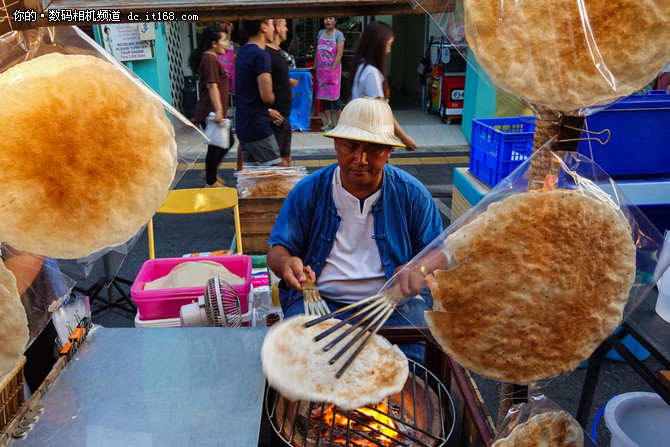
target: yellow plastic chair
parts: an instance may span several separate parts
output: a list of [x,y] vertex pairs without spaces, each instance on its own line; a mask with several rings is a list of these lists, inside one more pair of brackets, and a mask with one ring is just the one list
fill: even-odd
[[[242,253],[242,243],[237,190],[234,188],[225,187],[223,188],[203,188],[181,189],[171,190],[166,199],[156,213],[173,214],[191,214],[211,212],[226,209],[233,208],[235,231],[236,247],[237,253]],[[151,219],[148,224],[149,259],[155,259],[155,253],[153,223],[153,219]]]

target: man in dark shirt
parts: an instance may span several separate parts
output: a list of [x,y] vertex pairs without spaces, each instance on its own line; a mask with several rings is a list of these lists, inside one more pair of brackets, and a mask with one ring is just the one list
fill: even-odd
[[[289,117],[291,112],[292,88],[297,85],[298,81],[289,77],[289,65],[291,61],[289,54],[280,48],[281,43],[287,40],[287,27],[285,19],[274,19],[274,39],[272,43],[268,43],[266,47],[266,51],[270,56],[271,60],[273,92],[275,96],[275,100],[271,107],[270,111],[271,117],[277,117],[272,121],[271,126],[277,141],[283,164],[287,166],[291,165],[291,125]],[[278,112],[278,116],[274,111]]]
[[278,146],[270,124],[271,120],[276,120],[280,114],[276,110],[271,119],[269,106],[274,103],[275,99],[272,89],[272,83],[270,57],[265,51],[266,45],[274,39],[274,28],[272,19],[243,21],[243,26],[250,37],[248,43],[242,46],[239,51],[236,62],[236,90],[237,108],[235,117],[237,134],[244,163],[250,165],[270,166],[282,164]]

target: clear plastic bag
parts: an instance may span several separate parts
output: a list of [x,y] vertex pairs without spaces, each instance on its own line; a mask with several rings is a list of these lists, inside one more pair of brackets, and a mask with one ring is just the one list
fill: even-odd
[[[432,0],[409,0],[410,3],[427,11],[439,27],[481,77],[515,96],[520,97],[535,110],[542,106],[565,112],[578,110],[586,116],[596,111],[587,109],[607,104],[644,88],[659,73],[670,58],[670,3],[664,0],[625,0],[614,5],[604,0],[568,3],[557,0],[538,2],[500,2],[492,0],[445,0],[438,13]],[[467,43],[460,42],[461,30],[465,31]]]
[[56,311],[67,298],[75,284],[74,280],[63,274],[59,268],[58,261],[53,259],[35,255],[14,249],[2,243],[2,261],[7,269],[12,273],[21,302],[25,310],[28,322],[29,340],[26,347],[30,346],[50,320],[52,312]]
[[[16,65],[49,53],[58,53],[70,55],[85,55],[94,56],[112,64],[142,88],[145,92],[158,100],[162,106],[168,119],[174,130],[179,164],[170,187],[174,187],[189,167],[193,165],[206,149],[207,140],[203,133],[184,117],[172,106],[154,92],[136,75],[119,62],[93,41],[77,27],[52,27],[8,32],[0,40],[0,73]],[[83,258],[60,260],[60,268],[76,279],[83,278],[91,279],[104,285],[109,285],[120,267],[123,260],[144,230],[143,226],[138,228],[136,234],[126,243],[102,249]],[[99,178],[99,184],[91,184],[91,188],[104,188],[110,178]],[[112,178],[116,175],[111,166],[108,174]],[[82,197],[82,207],[86,204],[86,198]]]
[[[127,243],[102,249],[83,258],[57,260],[19,250],[3,243],[3,254],[8,264],[17,266],[15,275],[21,292],[21,298],[28,317],[31,344],[51,318],[51,313],[57,309],[73,288],[76,280],[89,279],[108,286],[120,268],[123,261],[144,230],[142,225]],[[111,56],[76,27],[37,28],[23,31],[13,31],[0,36],[0,73],[22,63],[50,53],[93,56],[111,63],[122,73],[160,102],[175,133],[178,166],[169,188],[174,187],[186,171],[206,151],[207,138],[173,107],[151,90],[142,80]],[[105,187],[115,177],[114,166],[108,166],[108,176],[97,178],[90,185],[92,190]],[[26,278],[22,276],[22,269],[32,272]],[[81,197],[82,206],[86,206],[87,197]],[[86,225],[86,222],[72,222],[72,225]],[[42,166],[41,170],[48,171],[50,166]],[[86,109],[77,112],[86,114]],[[76,170],[77,166],[73,165],[72,169]]]
[[[448,227],[442,234],[391,278],[381,292],[396,299],[413,296],[421,289],[425,276],[433,292],[434,310],[445,312],[454,317],[448,324],[457,332],[433,333],[426,327],[419,327],[435,337],[445,351],[462,364],[471,361],[452,351],[448,344],[458,345],[464,335],[479,342],[483,352],[471,352],[475,362],[463,365],[482,376],[506,382],[527,383],[547,379],[571,370],[588,357],[616,328],[648,294],[659,276],[657,265],[663,240],[658,231],[631,201],[621,192],[616,183],[591,160],[577,153],[565,152],[562,157],[548,150],[545,146],[500,183],[475,206]],[[611,209],[618,220],[619,236],[630,231],[630,241],[621,244],[629,249],[627,253],[609,256],[608,247],[598,248],[602,264],[589,263],[589,259],[581,260],[577,254],[561,252],[562,242],[558,240],[556,248],[539,245],[533,250],[542,233],[542,223],[532,230],[516,228],[514,220],[506,227],[496,228],[497,222],[493,220],[487,228],[481,224],[507,199],[516,199],[538,193],[528,191],[535,165],[549,158],[557,170],[544,178],[554,188],[568,191],[589,200],[584,209],[597,202],[602,209]],[[571,346],[574,340],[589,340],[588,346],[582,346],[574,358],[570,357],[562,366],[532,375],[532,380],[512,380],[503,373],[497,374],[495,366],[482,366],[477,359],[489,359],[507,363],[513,344],[516,352],[549,361]],[[533,331],[548,329],[563,326],[574,332],[548,346],[530,346]],[[588,239],[589,220],[584,220],[580,228],[588,229],[575,234],[570,226],[556,235],[568,241],[594,241],[588,246],[600,247],[597,243],[607,238],[596,232]],[[456,236],[479,234],[486,232],[491,238],[507,237],[499,254],[490,246],[477,246],[477,240],[461,242]],[[540,195],[548,200],[526,210],[528,219],[543,216],[548,208],[553,207],[553,196]],[[584,289],[584,296],[574,296],[578,286],[563,281],[565,265]],[[614,293],[617,298],[610,299],[602,290],[608,286],[625,288],[632,283],[629,295]],[[477,247],[484,255],[471,259],[460,254],[462,247]],[[597,276],[601,271],[615,263],[628,265],[624,270],[605,270],[615,278]],[[499,302],[512,303],[514,307],[478,314],[484,309],[495,309]],[[605,316],[592,307],[598,298],[606,302]],[[600,331],[595,340],[587,338],[591,327]],[[478,290],[483,294],[475,299],[468,295],[470,290]],[[544,315],[539,321],[532,318],[527,328],[525,317]],[[495,329],[487,328],[487,321],[501,324]],[[566,314],[558,313],[557,304],[565,305]],[[530,364],[528,360],[514,358],[519,365]],[[488,294],[478,288],[491,283]],[[478,276],[478,267],[492,274]],[[535,266],[537,262],[547,262],[544,266]],[[582,213],[583,209],[574,209],[575,213]],[[448,283],[457,278],[457,284]]]
[[[577,422],[563,409],[540,393],[536,391],[529,395],[528,402],[512,406],[503,421],[498,428],[491,447],[510,447],[515,445],[514,440],[535,439],[533,435],[547,436],[551,433],[556,434],[557,438],[544,438],[545,445],[549,445],[548,440],[563,441],[559,446],[579,446],[596,447],[595,443]],[[554,431],[547,425],[552,421],[556,421],[558,431]],[[568,420],[567,431],[559,429]],[[561,434],[566,435],[561,438]]]
[[262,197],[286,197],[292,188],[303,178],[307,175],[307,169],[303,166],[295,167],[247,167],[240,171],[235,172],[234,175],[237,179],[237,188],[239,197],[243,198]]

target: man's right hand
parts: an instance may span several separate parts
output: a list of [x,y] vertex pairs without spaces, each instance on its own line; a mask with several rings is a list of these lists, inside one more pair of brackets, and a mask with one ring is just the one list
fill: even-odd
[[303,271],[303,264],[301,259],[292,255],[291,257],[287,258],[282,267],[281,274],[282,272],[282,278],[285,282],[287,286],[299,291],[302,291],[301,283],[305,281],[305,275]]
[[310,266],[304,266],[301,258],[295,256],[291,256],[287,249],[280,245],[273,245],[268,252],[267,259],[268,265],[273,272],[284,280],[287,286],[296,290],[302,292],[302,284],[306,279],[305,273],[307,273],[312,280],[316,281],[315,273]]

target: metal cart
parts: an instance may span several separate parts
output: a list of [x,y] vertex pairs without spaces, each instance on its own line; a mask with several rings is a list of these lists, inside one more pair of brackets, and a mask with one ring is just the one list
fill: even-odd
[[429,44],[432,69],[432,77],[427,87],[426,109],[428,113],[438,113],[443,122],[451,124],[452,120],[462,118],[465,83],[466,62],[457,49],[444,35],[437,40],[431,40]]

